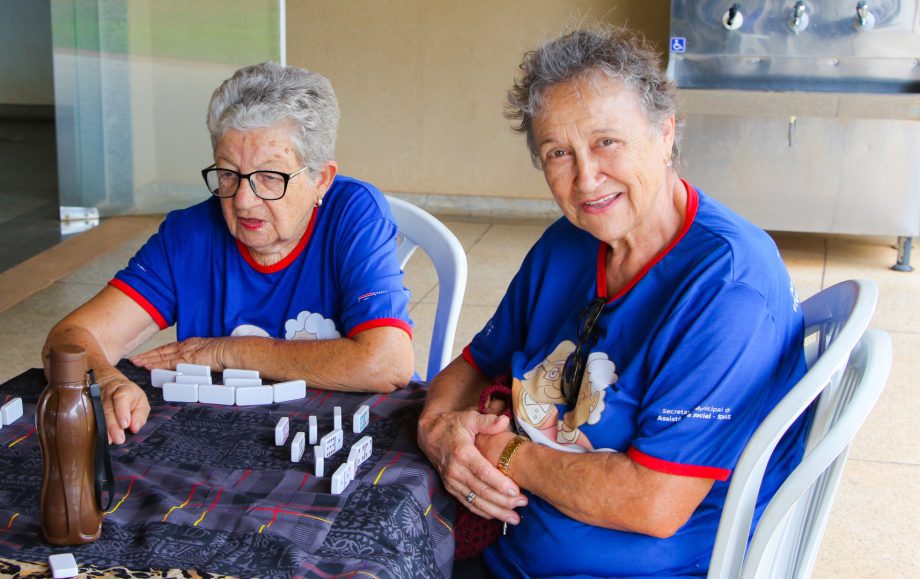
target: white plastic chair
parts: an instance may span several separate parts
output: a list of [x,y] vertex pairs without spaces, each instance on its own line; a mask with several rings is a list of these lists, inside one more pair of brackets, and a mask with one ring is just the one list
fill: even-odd
[[402,200],[386,196],[399,230],[400,242],[397,253],[400,266],[403,270],[416,248],[421,247],[432,261],[438,276],[438,300],[429,353],[426,380],[430,382],[438,372],[451,361],[454,339],[467,279],[467,263],[465,251],[457,239],[449,229],[426,211]]
[[[874,311],[878,292],[872,281],[852,280],[825,289],[802,304],[805,319],[807,372],[799,382],[768,415],[747,444],[733,473],[713,550],[708,577],[729,578],[746,577],[810,577],[852,440],[878,399],[889,374],[892,354],[890,337],[883,331],[866,329]],[[816,407],[806,441],[804,457],[768,503],[749,544],[750,528],[758,494],[768,461],[779,440],[796,419],[814,403]]]

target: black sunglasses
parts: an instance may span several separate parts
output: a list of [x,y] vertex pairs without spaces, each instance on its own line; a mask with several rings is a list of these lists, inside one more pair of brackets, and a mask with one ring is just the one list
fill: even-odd
[[567,407],[574,408],[577,402],[590,350],[597,341],[596,331],[598,326],[597,322],[607,302],[607,298],[599,297],[593,300],[580,314],[582,318],[577,335],[577,344],[575,349],[567,358],[563,368],[562,379],[562,392],[566,400]]

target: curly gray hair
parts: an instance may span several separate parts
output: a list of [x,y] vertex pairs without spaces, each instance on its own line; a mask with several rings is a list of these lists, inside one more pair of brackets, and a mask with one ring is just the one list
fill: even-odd
[[[528,145],[534,165],[540,168],[539,154],[532,130],[533,118],[542,113],[546,105],[545,96],[549,88],[561,83],[584,80],[592,86],[600,75],[619,82],[635,91],[648,120],[653,126],[660,127],[672,115],[677,116],[676,86],[666,78],[661,68],[658,55],[644,37],[623,27],[599,25],[591,30],[575,30],[543,44],[535,50],[526,53],[520,66],[522,74],[509,91],[505,117],[516,121],[515,130],[526,134]],[[683,124],[678,120],[671,157],[676,161],[678,157],[679,130]]]
[[291,138],[295,145],[300,161],[306,165],[314,176],[321,170],[326,162],[334,159],[337,130],[340,115],[337,100],[331,84],[327,78],[300,68],[266,62],[241,68],[214,91],[209,105],[207,124],[215,153],[219,140],[231,129],[242,130],[271,127],[290,122],[293,127]]

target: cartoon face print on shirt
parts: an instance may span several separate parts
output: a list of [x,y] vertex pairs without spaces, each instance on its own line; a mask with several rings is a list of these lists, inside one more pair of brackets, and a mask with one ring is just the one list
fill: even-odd
[[[285,340],[315,340],[336,339],[341,337],[332,320],[324,318],[321,314],[302,310],[295,319],[288,319],[285,323]],[[231,332],[231,336],[247,336],[272,337],[269,333],[260,327],[249,324],[241,324]]]
[[604,399],[605,390],[617,380],[614,365],[603,352],[595,352],[590,355],[575,409],[567,412],[560,420],[557,405],[563,405],[562,384],[562,374],[566,359],[576,347],[571,341],[563,341],[539,364],[524,375],[522,380],[514,379],[512,387],[515,404],[515,415],[519,424],[532,438],[550,446],[566,450],[594,450],[591,442],[578,428],[583,424],[596,424],[605,409]]
[[565,340],[538,365],[523,375],[523,380],[514,379],[512,384],[513,398],[516,406],[514,410],[518,420],[539,430],[555,429],[558,415],[556,405],[565,402],[561,390],[561,382],[562,372],[566,357],[574,348],[574,343]]

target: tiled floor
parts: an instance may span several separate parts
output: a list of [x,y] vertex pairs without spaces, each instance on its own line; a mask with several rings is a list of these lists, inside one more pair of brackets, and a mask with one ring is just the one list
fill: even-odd
[[[895,259],[892,239],[794,234],[775,235],[802,299],[840,280],[859,277],[877,281],[881,298],[872,326],[890,332],[895,347],[893,371],[881,400],[856,440],[819,557],[815,577],[920,577],[920,551],[916,547],[920,524],[920,392],[913,380],[920,368],[920,271],[902,274],[888,269]],[[72,239],[0,275],[0,382],[38,364],[44,336],[55,321],[98,291],[156,227],[157,218],[118,218],[105,220],[101,227]],[[489,318],[526,251],[542,231],[544,226],[446,221],[467,251],[469,263],[468,286],[454,349],[457,353]],[[407,267],[407,283],[413,291],[412,315],[416,323],[416,351],[420,373],[424,373],[437,293],[434,270],[425,256],[416,256]],[[155,337],[155,344],[175,338],[171,330]]]

